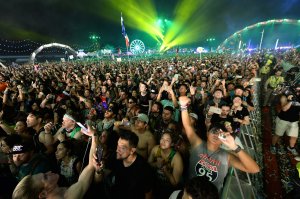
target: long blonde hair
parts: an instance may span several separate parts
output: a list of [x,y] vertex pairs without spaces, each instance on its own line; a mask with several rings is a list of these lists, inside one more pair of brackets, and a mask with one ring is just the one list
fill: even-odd
[[41,183],[39,184],[34,183],[33,178],[32,180],[32,175],[27,175],[21,180],[15,188],[12,195],[12,199],[39,199],[39,196],[43,189],[43,187]]

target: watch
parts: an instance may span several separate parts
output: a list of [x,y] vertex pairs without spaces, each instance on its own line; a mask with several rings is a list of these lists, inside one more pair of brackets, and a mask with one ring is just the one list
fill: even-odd
[[238,145],[236,149],[232,151],[235,153],[238,153],[243,149]]

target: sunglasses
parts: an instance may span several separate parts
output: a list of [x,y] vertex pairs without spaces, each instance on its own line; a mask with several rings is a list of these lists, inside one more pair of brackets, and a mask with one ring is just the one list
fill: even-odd
[[133,104],[131,103],[135,103],[132,101],[128,101],[128,103]]

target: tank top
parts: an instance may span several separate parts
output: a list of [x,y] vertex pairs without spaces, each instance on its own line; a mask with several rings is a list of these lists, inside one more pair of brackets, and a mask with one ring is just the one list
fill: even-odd
[[282,120],[290,122],[295,122],[299,120],[299,107],[295,106],[292,106],[286,111],[281,110],[279,114],[278,113],[278,117]]
[[149,104],[149,100],[151,99],[149,93],[145,93],[147,94],[144,96],[140,95],[139,98],[139,103],[141,106],[141,112],[147,114],[148,114]]
[[221,192],[223,185],[224,178],[226,177],[228,170],[228,154],[225,150],[221,149],[221,148],[214,152],[209,151],[207,148],[207,143],[203,141],[202,144],[201,144],[196,147],[191,149],[190,155],[189,168],[189,179],[190,179],[196,176],[204,176],[215,185],[218,189],[219,193]]
[[76,170],[76,165],[79,160],[76,156],[73,156],[67,166],[62,163],[60,165],[60,174],[64,176],[69,186],[77,182],[79,175]]
[[64,129],[64,131],[66,135],[67,138],[74,139],[75,135],[82,130],[81,129],[80,127],[75,127],[70,133],[66,133],[68,132]]
[[[161,156],[162,151],[160,147],[159,147],[154,157],[154,161],[157,161],[157,158],[162,158],[163,160],[163,165],[166,165],[169,170],[170,174],[171,173],[173,172],[172,166],[171,168],[171,163],[176,153],[176,150],[172,148],[170,153],[168,157],[165,159],[163,159],[162,154]],[[157,179],[158,180],[160,184],[170,184],[169,180],[167,178],[164,174],[160,169],[157,169],[156,175]]]
[[46,148],[44,144],[39,141],[39,137],[40,133],[44,131],[45,130],[44,127],[42,128],[37,132],[33,135],[33,141],[35,149],[35,152],[42,153],[46,152],[47,149]]

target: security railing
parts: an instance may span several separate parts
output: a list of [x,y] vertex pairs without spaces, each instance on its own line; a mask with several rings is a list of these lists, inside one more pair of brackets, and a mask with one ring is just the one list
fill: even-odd
[[[263,192],[262,194],[263,186],[262,173],[252,174],[247,173],[239,171],[233,168],[230,168],[224,184],[224,186],[221,198],[224,199],[234,199],[263,198]],[[255,109],[250,112],[250,125],[243,125],[240,130],[239,138],[244,146],[244,150],[256,161],[262,170],[263,165],[262,144],[260,140],[262,136],[261,132],[261,120],[260,96],[260,83],[256,82],[254,86],[253,101]]]

